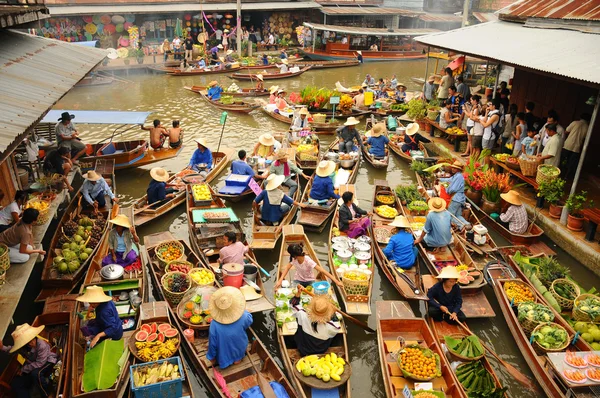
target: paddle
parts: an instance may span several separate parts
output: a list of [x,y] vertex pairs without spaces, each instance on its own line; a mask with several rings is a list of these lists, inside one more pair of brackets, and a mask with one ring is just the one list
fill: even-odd
[[[353,323],[361,327],[367,331],[368,332],[372,333],[376,333],[376,331],[368,326],[368,324],[353,317],[344,312],[340,309],[339,309],[332,304],[331,305],[335,307],[336,312],[340,313],[349,320]],[[314,293],[302,288],[302,290],[312,297],[315,297]],[[299,285],[299,289],[300,287],[302,285]]]
[[[481,341],[481,343],[486,350],[507,370],[509,374],[525,387],[532,390],[537,389],[534,383],[525,375],[515,368],[515,367],[501,359],[490,347]],[[456,322],[458,323],[460,327],[464,329],[469,335],[474,335],[466,325],[461,322],[457,320]]]
[[270,274],[262,267],[252,258],[247,254],[246,253],[245,258],[246,258],[254,265],[259,269],[268,277],[270,277]]
[[164,199],[159,201],[134,210],[136,213],[140,213],[143,212],[152,207],[156,208],[174,198],[166,198]]
[[246,352],[252,366],[256,374],[257,378],[258,385],[262,393],[265,398],[278,398],[268,381],[264,377],[257,369],[253,361],[250,352],[246,347]]

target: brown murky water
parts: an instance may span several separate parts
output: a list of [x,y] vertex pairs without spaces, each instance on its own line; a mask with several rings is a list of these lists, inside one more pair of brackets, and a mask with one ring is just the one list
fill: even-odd
[[[232,81],[225,75],[214,75],[208,78],[180,77],[146,74],[126,77],[131,83],[118,82],[111,85],[72,90],[54,109],[153,111],[148,122],[157,117],[167,126],[174,119],[179,119],[185,131],[185,146],[179,157],[148,166],[117,172],[119,196],[125,205],[144,193],[149,181],[149,168],[160,165],[174,173],[186,166],[196,145],[190,143],[193,138],[205,137],[214,151],[218,145],[221,128],[218,121],[221,111],[204,102],[197,94],[184,90],[183,86],[204,85],[215,78],[227,87]],[[390,77],[393,73],[412,90],[420,89],[410,78],[424,75],[425,61],[368,64],[357,67],[307,72],[298,78],[275,82],[290,91],[300,91],[306,84],[333,88],[337,80],[345,86],[351,86],[363,81],[365,73],[371,73],[375,78]],[[357,326],[348,323],[348,340],[353,369],[352,392],[355,397],[385,397],[375,335],[369,335]],[[470,321],[469,325],[506,360],[531,377],[528,367],[515,344],[491,289],[486,289],[487,296],[497,314],[496,318]],[[261,133],[268,132],[283,132],[286,126],[257,111],[249,115],[230,114],[224,132],[221,146],[250,150]],[[363,163],[356,182],[357,194],[361,207],[370,209],[374,179],[387,179],[391,186],[413,182],[414,175],[405,163],[393,157],[386,174]],[[137,232],[142,235],[168,230],[178,237],[188,239],[187,223],[184,206],[179,208]],[[271,313],[255,314],[254,328],[272,353],[280,355],[275,333],[275,325]],[[375,300],[401,300],[400,296],[379,271],[375,275],[372,302],[372,315],[367,320],[371,327],[376,328]],[[556,247],[561,261],[571,267],[574,277],[580,281],[588,281],[583,287],[600,286],[599,278]],[[514,397],[536,397],[542,392],[526,391],[495,362],[491,361],[502,382],[509,387],[509,394]],[[83,141],[95,142],[107,137],[112,131],[109,127],[80,125]],[[279,245],[273,252],[257,252],[258,261],[275,276],[279,250]],[[322,234],[309,234],[321,261],[327,263],[327,227]],[[232,204],[238,216],[243,219],[246,229],[250,233],[251,207],[249,203]],[[148,135],[146,131],[134,130],[115,140],[137,139]],[[418,316],[422,315],[425,307],[412,302],[413,309]],[[266,283],[267,294],[272,294],[273,276]],[[496,237],[499,246],[509,244],[500,237]],[[197,385],[201,397],[206,395],[204,388]],[[331,138],[325,136],[323,140],[326,146]],[[238,82],[239,87],[247,87],[248,83]]]

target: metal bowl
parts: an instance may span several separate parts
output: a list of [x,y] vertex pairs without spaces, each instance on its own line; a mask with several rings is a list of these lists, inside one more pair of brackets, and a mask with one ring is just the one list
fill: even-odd
[[340,160],[340,166],[343,168],[348,169],[353,167],[355,163],[355,160],[353,159],[342,159],[344,160]]
[[[124,273],[124,269],[121,265],[115,264],[111,264],[106,266],[105,266],[101,269],[100,273],[103,279],[108,280],[114,280],[118,279],[122,277]],[[127,297],[125,299],[129,299],[129,295],[127,293]]]
[[371,243],[371,239],[370,237],[366,235],[362,235],[357,238],[357,241],[362,242],[368,243],[369,244]]
[[199,163],[197,166],[198,170],[201,171],[205,170],[206,169],[208,165],[205,163]]
[[335,161],[337,161],[339,158],[339,154],[335,152],[328,152],[325,157],[326,157],[326,160]]

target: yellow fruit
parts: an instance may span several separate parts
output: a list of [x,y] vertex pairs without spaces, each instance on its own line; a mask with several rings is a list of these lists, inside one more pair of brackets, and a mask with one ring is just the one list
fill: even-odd
[[335,374],[331,374],[331,379],[335,381],[340,381],[341,379],[339,375]]
[[296,370],[297,368],[298,372],[303,372],[304,366],[304,361],[305,360],[301,359],[297,362],[296,366]]
[[332,363],[333,361],[334,363],[337,359],[337,355],[335,353],[331,353],[330,355]]
[[346,364],[345,360],[341,357],[338,357],[337,360],[339,364],[344,365]]
[[325,382],[329,382],[330,380],[330,375],[328,374],[324,374],[322,377],[322,381]]

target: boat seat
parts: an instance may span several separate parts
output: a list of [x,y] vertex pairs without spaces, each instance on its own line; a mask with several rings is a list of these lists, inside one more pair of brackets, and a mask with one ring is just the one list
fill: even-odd
[[[239,373],[244,372],[248,369],[252,369],[252,366],[248,357],[249,356],[244,356],[243,360],[239,364],[235,364],[223,369],[218,368],[218,370],[227,381],[235,380],[235,377],[231,377]],[[255,365],[258,369],[262,369],[262,360],[256,352],[252,354],[252,359]]]
[[125,151],[116,149],[115,145],[112,142],[107,144],[99,150],[101,156],[102,155],[109,155],[122,153]]

